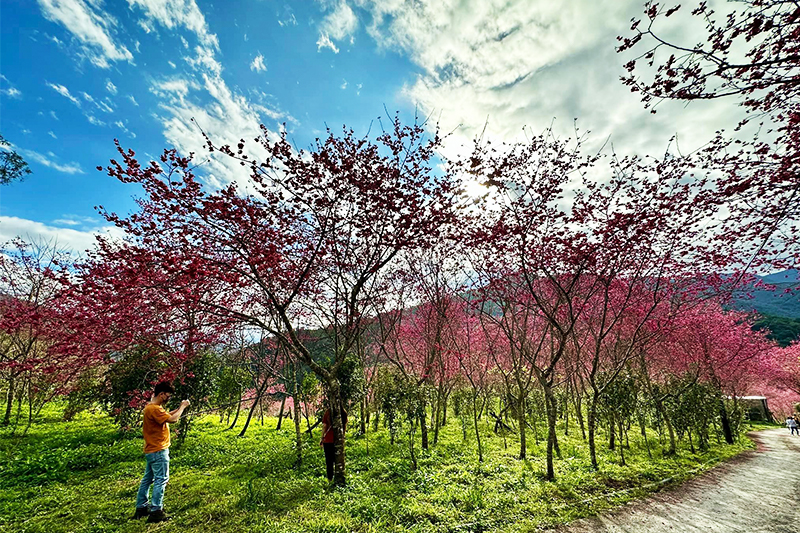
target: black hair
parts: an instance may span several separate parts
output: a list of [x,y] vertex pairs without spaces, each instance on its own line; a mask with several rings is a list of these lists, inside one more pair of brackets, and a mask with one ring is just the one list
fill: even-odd
[[174,393],[175,390],[170,382],[165,381],[158,383],[155,387],[154,392],[154,396],[156,396],[163,392]]

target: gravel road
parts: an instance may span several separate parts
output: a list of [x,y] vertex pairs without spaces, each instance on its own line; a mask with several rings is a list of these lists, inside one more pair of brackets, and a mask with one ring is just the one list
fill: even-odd
[[589,519],[580,520],[557,530],[561,533],[748,533],[800,533],[800,436],[790,436],[788,429],[771,429],[751,434],[758,445],[757,451],[747,452],[701,476],[682,485],[620,508],[614,512]]

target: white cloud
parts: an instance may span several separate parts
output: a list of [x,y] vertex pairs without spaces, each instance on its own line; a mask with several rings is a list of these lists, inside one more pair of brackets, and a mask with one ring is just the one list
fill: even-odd
[[159,82],[155,82],[151,88],[151,92],[163,98],[173,101],[182,102],[188,94],[190,89],[197,89],[200,87],[190,79],[176,78],[165,80]]
[[98,108],[104,112],[108,113],[112,113],[114,112],[114,108],[112,107],[113,103],[108,99],[104,100],[106,101],[97,101],[96,104]]
[[54,132],[52,131],[48,131],[48,135],[52,137],[53,139],[57,139],[58,138]]
[[0,79],[9,87],[0,88],[0,94],[4,94],[8,97],[16,99],[21,99],[22,93],[14,87],[6,77],[0,74]]
[[[17,147],[12,144],[9,147],[18,153],[28,160],[38,163],[46,167],[68,174],[83,174],[84,172],[77,163],[72,162],[63,164],[52,160],[56,158],[52,154],[44,155],[34,151]],[[53,137],[56,138],[52,132],[47,133]]]
[[204,17],[194,0],[128,0],[128,5],[138,7],[143,10],[148,22],[156,22],[169,29],[174,29],[178,27],[183,27],[195,34],[203,45],[218,49],[219,43],[216,35],[211,33]]
[[263,72],[267,70],[266,66],[264,63],[264,57],[262,54],[258,54],[253,60],[250,65],[250,69],[259,72]]
[[573,134],[573,119],[577,117],[580,128],[593,130],[590,138],[600,144],[610,135],[618,151],[662,152],[672,134],[678,132],[688,148],[696,148],[727,123],[721,110],[730,104],[715,102],[693,103],[688,111],[681,103],[664,103],[664,109],[654,116],[644,110],[638,98],[619,82],[626,58],[615,53],[616,35],[625,34],[632,16],[642,16],[641,0],[584,2],[577,0],[538,2],[495,0],[463,0],[454,3],[435,0],[399,1],[358,0],[357,4],[368,11],[373,21],[366,29],[380,47],[404,53],[421,68],[417,79],[403,88],[401,94],[427,114],[435,112],[444,131],[458,130],[447,142],[466,144],[482,131],[488,117],[486,137],[511,141],[524,139],[523,126],[538,132],[549,126],[554,117],[557,135]]
[[208,47],[197,46],[195,49],[196,57],[184,57],[184,60],[192,67],[199,70],[205,69],[214,73],[214,75],[220,75],[222,69],[222,65],[215,57],[214,50]]
[[324,35],[334,40],[339,41],[352,36],[358,26],[358,19],[346,1],[342,0],[337,2],[332,11],[326,15],[321,24],[320,29],[320,36]]
[[101,9],[101,2],[92,0],[39,0],[39,4],[44,15],[48,20],[59,23],[67,29],[80,44],[84,56],[97,66],[103,68],[110,68],[110,62],[121,61],[133,62],[133,56],[125,46],[116,42],[112,36],[112,32],[117,23],[115,19]]
[[81,107],[81,104],[79,100],[71,94],[69,90],[63,85],[50,83],[48,81],[47,85],[66,98],[73,102],[76,106]]
[[95,102],[93,97],[92,96],[85,92],[81,92],[82,97],[87,101],[93,103]]
[[[113,226],[104,226],[96,225],[85,230],[74,229],[74,224],[67,220],[57,220],[50,225],[35,221],[16,217],[0,216],[0,241],[7,241],[14,238],[19,237],[28,242],[56,242],[60,247],[64,247],[77,252],[88,250],[94,246],[96,235],[109,235],[113,237],[122,237],[120,230]],[[59,225],[68,225],[73,227],[59,227]]]
[[127,95],[127,97],[131,102],[134,105],[138,107],[139,105],[134,96],[130,95]]
[[317,44],[318,52],[325,48],[329,48],[336,54],[340,53],[338,47],[333,43],[328,35],[321,34],[319,38],[316,43]]
[[[261,120],[259,114],[265,109],[248,101],[244,96],[234,93],[220,77],[204,73],[202,89],[212,98],[211,103],[200,105],[189,94],[201,88],[182,80],[171,80],[159,84],[151,90],[165,100],[160,107],[166,114],[158,117],[162,124],[165,138],[182,153],[196,152],[200,162],[208,155],[199,127],[218,145],[237,143],[240,138],[251,139],[264,135],[259,126]],[[235,180],[246,184],[249,172],[229,157],[211,153],[207,163],[201,167],[206,173],[206,181],[216,188]],[[252,141],[247,144],[251,156],[264,156]]]
[[360,95],[360,92],[363,86],[364,85],[360,83],[356,85],[357,90],[356,93],[358,95]]
[[50,113],[51,117],[56,120],[60,120],[55,112],[56,111],[51,110]]
[[90,217],[67,214],[62,216],[63,217],[52,221],[52,224],[71,227],[80,226],[87,226],[91,228],[98,226],[98,219],[95,217]]
[[121,121],[117,121],[113,123],[115,124],[114,125],[125,133],[132,138],[136,138],[136,134],[128,129],[125,123]]
[[94,116],[90,114],[87,114],[86,117],[89,122],[94,125],[99,126],[104,126],[107,124],[103,121],[98,119]]
[[246,33],[244,35],[244,41],[246,42],[248,41],[248,37]]
[[177,65],[173,62],[172,61],[168,61],[168,65],[173,69],[177,69]]
[[286,6],[287,12],[285,18],[279,18],[278,21],[279,26],[283,27],[290,26],[297,26],[298,24],[297,20],[295,16],[291,11],[291,9]]
[[117,87],[109,80],[107,80],[106,87],[106,88],[111,94],[116,95],[117,93]]
[[347,80],[345,79],[344,78],[343,82],[340,87],[343,90],[347,88],[348,84]]

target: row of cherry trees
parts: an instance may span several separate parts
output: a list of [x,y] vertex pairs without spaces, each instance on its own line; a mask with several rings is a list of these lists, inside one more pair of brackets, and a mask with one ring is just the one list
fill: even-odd
[[[379,391],[391,391],[426,448],[447,415],[447,399],[458,390],[459,412],[471,412],[480,456],[479,417],[493,389],[516,419],[523,458],[531,404],[539,406],[547,425],[547,476],[552,480],[559,451],[556,424],[569,402],[588,439],[593,467],[598,467],[595,438],[602,422],[613,436],[637,409],[616,412],[610,399],[650,398],[654,416],[668,428],[671,452],[685,425],[677,424],[676,406],[682,396],[713,400],[713,415],[728,443],[736,432],[724,398],[769,387],[796,392],[797,347],[779,351],[750,329],[747,317],[722,310],[728,296],[742,284],[751,265],[795,266],[796,119],[792,54],[788,50],[761,51],[769,39],[758,39],[750,62],[767,72],[779,65],[783,77],[758,77],[743,103],[779,125],[768,142],[717,138],[705,151],[687,156],[668,151],[660,157],[618,157],[612,153],[585,153],[583,136],[561,140],[547,130],[524,143],[498,146],[478,139],[467,157],[447,161],[440,152],[444,139],[419,124],[403,125],[396,116],[377,139],[330,133],[307,151],[297,151],[285,136],[268,133],[233,146],[207,143],[208,150],[242,165],[241,181],[215,191],[203,186],[195,174],[195,159],[167,149],[158,161],[141,164],[133,152],[118,146],[119,158],[100,171],[143,190],[137,211],[126,216],[100,211],[127,236],[122,240],[103,237],[82,261],[27,266],[34,256],[21,244],[3,256],[3,362],[9,421],[13,398],[28,398],[29,420],[51,395],[75,389],[79,378],[114,371],[135,347],[146,371],[137,377],[140,392],[160,378],[192,379],[204,358],[240,330],[257,349],[229,349],[229,398],[255,392],[258,402],[278,386],[291,395],[301,460],[299,376],[308,371],[322,386],[335,430],[342,427],[341,411],[356,401],[364,413]],[[785,2],[753,2],[742,20],[710,34],[711,49],[685,49],[683,59],[668,58],[649,85],[633,75],[625,81],[646,98],[704,98],[724,94],[731,71],[753,78],[752,70],[727,61],[728,39],[780,30],[780,40],[797,21]],[[647,4],[648,29],[622,39],[623,52],[654,38],[656,45],[642,56],[652,62],[664,43],[652,29],[659,18],[675,13]],[[345,482],[345,437],[337,430],[335,481]],[[405,386],[395,391],[382,368],[393,367]],[[705,90],[713,77],[723,76],[720,94]],[[480,197],[464,194],[471,182],[483,187]],[[711,17],[704,7],[694,14]]]

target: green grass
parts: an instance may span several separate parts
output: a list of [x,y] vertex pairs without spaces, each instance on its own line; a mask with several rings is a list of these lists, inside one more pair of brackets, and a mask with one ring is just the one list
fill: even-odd
[[544,482],[544,443],[537,445],[529,432],[529,460],[517,460],[518,443],[510,436],[506,450],[502,440],[484,426],[485,461],[479,464],[473,436],[464,443],[458,419],[453,418],[429,452],[419,451],[419,469],[412,470],[405,435],[392,447],[386,430],[360,438],[353,430],[348,437],[348,486],[332,489],[324,477],[324,458],[318,445],[319,431],[307,440],[303,468],[295,468],[292,423],[276,433],[274,419],[267,419],[264,426],[252,425],[246,437],[239,439],[210,416],[196,423],[181,450],[171,450],[171,479],[166,492],[165,507],[175,518],[168,523],[151,525],[129,520],[144,465],[141,438],[122,438],[109,419],[97,414],[82,414],[70,423],[60,422],[58,411],[52,410],[23,437],[12,436],[7,429],[0,433],[0,532],[186,532],[241,531],[302,533],[355,532],[530,532],[595,513],[666,486],[661,481],[679,482],[753,446],[746,437],[732,447],[715,443],[707,453],[692,455],[681,442],[678,457],[662,458],[656,433],[650,434],[654,460],[649,459],[637,428],[630,430],[630,450],[625,450],[628,466],[619,466],[619,455],[606,449],[602,432],[598,440],[600,471],[595,473],[589,466],[588,447],[573,424],[568,437],[558,431],[563,459],[556,461],[556,482]]

